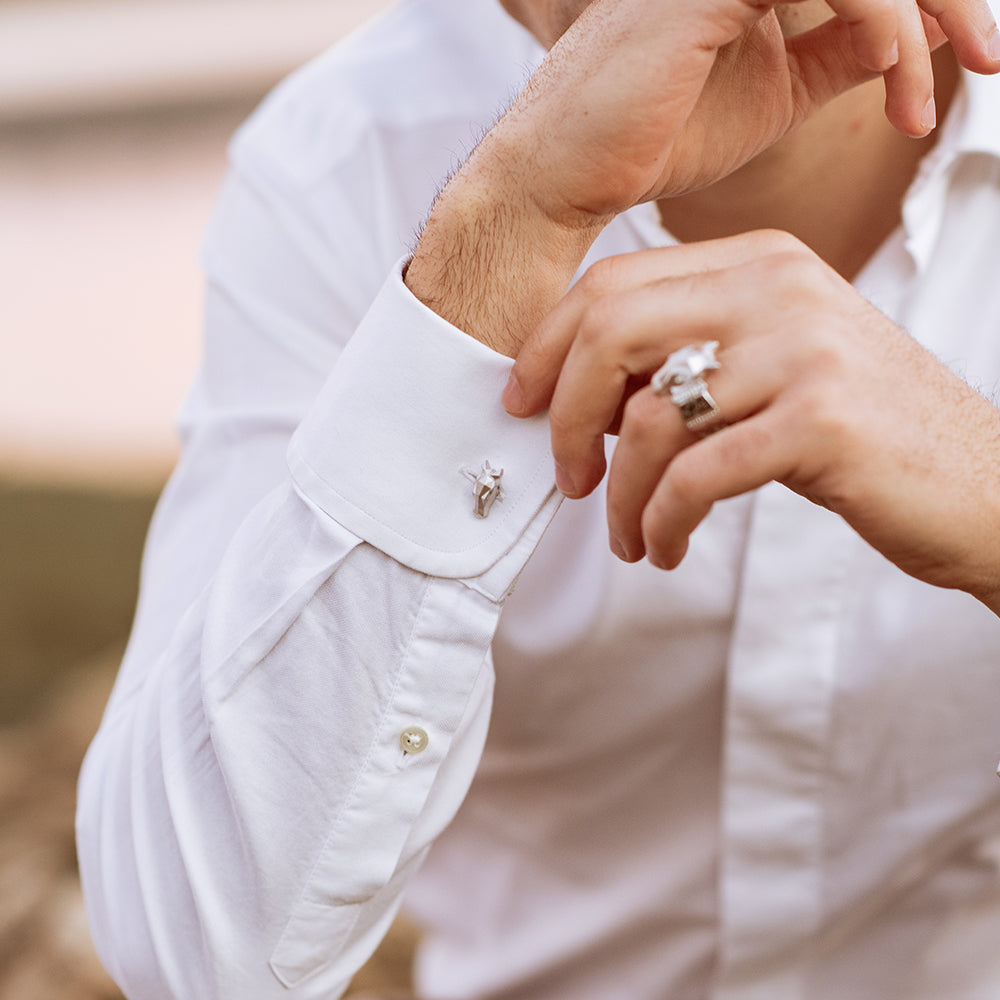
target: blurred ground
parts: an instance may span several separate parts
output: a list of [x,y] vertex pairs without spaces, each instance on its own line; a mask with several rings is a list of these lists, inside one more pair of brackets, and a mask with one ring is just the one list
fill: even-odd
[[75,777],[79,761],[101,711],[118,652],[109,650],[103,655],[78,662],[61,680],[44,710],[19,725],[0,729],[0,997],[4,1000],[107,1000],[120,996],[97,961],[90,941],[76,871],[71,819],[75,793]]
[[[0,534],[3,544],[0,608],[4,663],[4,718],[0,730],[0,1000],[112,1000],[121,996],[99,964],[90,939],[79,886],[73,838],[73,815],[76,777],[82,756],[98,723],[117,668],[132,610],[142,537],[153,500],[151,492],[29,486],[0,482]],[[351,991],[403,987],[408,983],[415,933],[401,921],[376,956],[357,976]]]
[[[133,612],[141,544],[156,495],[175,456],[173,416],[198,359],[200,292],[197,247],[224,169],[226,139],[267,88],[282,75],[387,3],[379,0],[0,0],[0,352],[0,809],[0,1000],[108,1000],[119,996],[94,956],[80,897],[72,833],[76,772],[107,697]],[[407,981],[413,931],[401,925],[378,960],[358,977],[357,988],[401,987]]]

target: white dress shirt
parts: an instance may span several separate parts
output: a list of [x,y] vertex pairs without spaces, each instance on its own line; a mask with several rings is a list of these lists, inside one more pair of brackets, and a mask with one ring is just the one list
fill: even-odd
[[[776,485],[716,506],[676,572],[619,563],[608,551],[602,494],[558,505],[545,419],[511,420],[499,405],[509,363],[448,325],[407,293],[398,266],[438,187],[542,56],[537,44],[491,0],[407,0],[279,88],[232,142],[232,167],[204,250],[208,287],[205,362],[181,416],[185,451],[152,526],[133,641],[81,778],[78,825],[82,877],[98,950],[133,1000],[251,1000],[336,997],[385,932],[407,887],[407,903],[428,928],[417,974],[426,997],[543,1000],[998,1000],[1000,979],[1000,622],[969,595],[927,587],[896,570],[831,513]],[[902,224],[855,282],[861,292],[977,386],[991,392],[1000,380],[1000,79],[966,78],[906,200]],[[670,242],[648,205],[615,220],[589,258]],[[503,470],[501,497],[485,520],[474,516],[471,478],[486,461]]]

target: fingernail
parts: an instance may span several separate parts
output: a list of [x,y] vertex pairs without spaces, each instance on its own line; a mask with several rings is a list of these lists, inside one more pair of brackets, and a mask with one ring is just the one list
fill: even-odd
[[575,496],[576,490],[572,480],[560,465],[556,462],[555,467],[555,473],[556,483],[559,489],[565,496]]
[[996,62],[1000,62],[1000,29],[995,25],[988,40],[988,53],[991,59]]
[[621,560],[628,561],[628,556],[624,547],[617,537],[610,535],[609,537],[610,549],[615,556]]
[[886,63],[886,70],[897,64],[899,60],[899,49],[898,40],[893,42],[892,46],[888,55],[888,59]]
[[665,560],[661,556],[659,552],[651,552],[647,549],[646,557],[648,562],[656,569],[666,570],[670,568]]
[[932,97],[926,104],[921,116],[921,126],[928,131],[932,130],[936,124],[936,107],[934,99]]
[[524,403],[523,396],[516,378],[511,373],[502,394],[502,402],[508,413],[515,414],[520,413],[524,407]]

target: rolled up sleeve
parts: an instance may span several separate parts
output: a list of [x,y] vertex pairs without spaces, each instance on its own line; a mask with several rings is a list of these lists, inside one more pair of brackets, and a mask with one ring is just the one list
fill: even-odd
[[[545,420],[516,421],[504,414],[498,400],[509,363],[446,324],[409,295],[396,268],[291,439],[288,480],[255,506],[236,531],[207,587],[185,612],[164,649],[133,648],[129,656],[145,658],[140,680],[115,696],[81,776],[78,830],[83,881],[98,950],[127,995],[152,998],[329,997],[339,995],[389,926],[407,879],[460,804],[476,769],[488,722],[493,677],[489,648],[503,601],[557,507]],[[501,496],[486,519],[474,515],[472,476],[485,461],[503,470]]]

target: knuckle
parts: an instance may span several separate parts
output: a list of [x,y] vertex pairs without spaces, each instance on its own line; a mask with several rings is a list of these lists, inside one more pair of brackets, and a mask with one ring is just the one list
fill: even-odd
[[641,391],[632,395],[625,404],[621,427],[621,435],[626,437],[636,445],[642,447],[662,435],[664,422],[664,407],[670,403],[651,391],[645,392]]
[[[890,13],[895,14],[896,10],[896,0],[869,0],[868,5],[868,19],[873,20],[877,19],[882,20]],[[853,18],[851,23],[856,23]]]
[[854,409],[845,403],[841,395],[834,387],[834,380],[820,377],[814,380],[800,394],[796,402],[797,418],[803,428],[808,428],[810,433],[815,439],[825,442],[833,448],[854,434]]
[[753,469],[761,456],[772,453],[775,444],[774,431],[763,421],[743,421],[738,424],[738,434],[720,434],[715,443],[718,450],[717,464],[723,468],[729,470],[738,479],[742,479],[745,473]]
[[601,303],[597,302],[587,307],[580,319],[576,337],[577,344],[580,348],[592,351],[600,346],[607,333],[606,310],[601,307]]
[[696,463],[686,459],[691,454],[690,450],[678,455],[667,471],[666,477],[672,499],[683,506],[695,505],[699,502],[703,491],[703,477]]
[[552,346],[543,338],[539,336],[530,336],[521,347],[512,369],[523,389],[527,385],[539,379],[539,375],[546,370],[546,363]]
[[822,279],[825,271],[811,254],[797,248],[788,248],[772,255],[771,264],[775,270],[777,279],[781,282],[784,291],[790,291],[798,288],[811,289],[825,284]]
[[590,352],[595,352],[600,355],[612,353],[621,338],[620,331],[623,324],[623,310],[620,298],[613,295],[605,295],[590,302],[581,315],[576,338],[580,347]]
[[757,231],[756,236],[759,241],[761,250],[774,254],[788,254],[809,253],[807,247],[796,237],[787,231],[778,229],[764,229]]
[[622,264],[618,256],[611,256],[597,261],[591,265],[587,269],[577,282],[575,287],[581,295],[591,301],[602,297],[612,290],[617,286],[622,268]]
[[801,246],[773,254],[766,263],[770,272],[770,284],[774,287],[777,300],[787,308],[815,308],[821,303],[827,302],[837,291],[837,277],[809,249]]
[[832,329],[830,323],[818,322],[798,332],[801,346],[801,356],[800,364],[806,374],[813,374],[828,377],[837,373],[846,365],[846,350],[841,331]]
[[580,432],[580,422],[575,410],[561,405],[555,400],[549,411],[549,422],[552,439],[553,451],[560,450],[565,453],[567,442],[572,441]]
[[[863,20],[871,24],[877,24],[884,27],[894,23],[899,9],[897,0],[869,0]],[[848,19],[851,24],[861,23],[862,19],[856,14]]]

